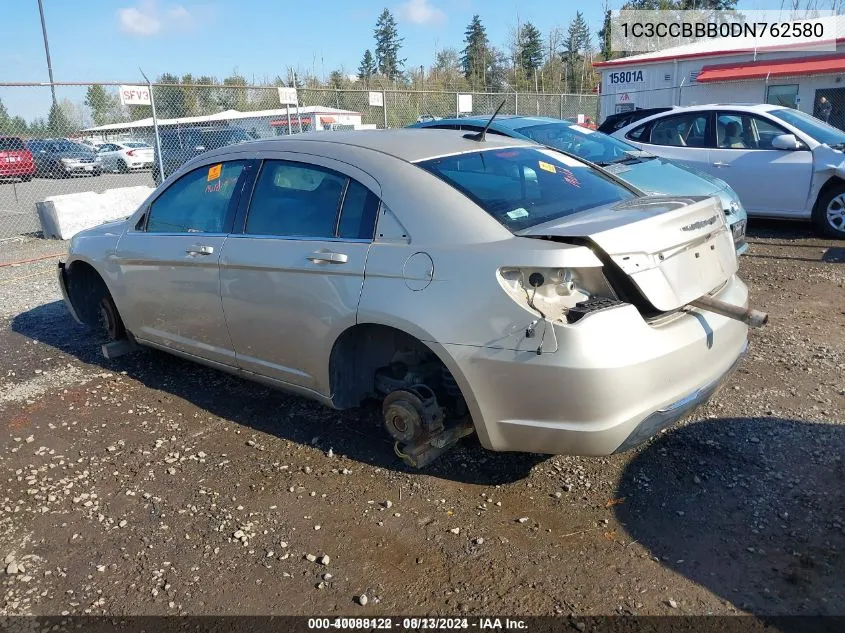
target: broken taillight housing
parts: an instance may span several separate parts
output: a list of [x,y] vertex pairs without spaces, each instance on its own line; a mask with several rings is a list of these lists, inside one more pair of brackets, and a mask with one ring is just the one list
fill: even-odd
[[612,299],[618,298],[600,267],[570,268],[542,268],[504,267],[499,269],[497,276],[501,286],[512,299],[532,311],[540,311],[550,320],[566,321],[566,313],[580,303],[596,297]]

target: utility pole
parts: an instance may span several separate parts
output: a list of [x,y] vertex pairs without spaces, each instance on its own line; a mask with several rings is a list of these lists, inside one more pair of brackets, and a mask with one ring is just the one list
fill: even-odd
[[46,55],[49,78],[51,86],[52,100],[53,105],[57,104],[53,73],[47,35],[46,26],[42,2],[42,0],[38,0],[38,4],[40,15],[44,43]]

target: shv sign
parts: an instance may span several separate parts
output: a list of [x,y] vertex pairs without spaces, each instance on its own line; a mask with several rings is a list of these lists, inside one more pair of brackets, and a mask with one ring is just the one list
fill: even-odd
[[149,88],[146,86],[120,85],[119,90],[120,101],[122,105],[151,105],[151,97]]

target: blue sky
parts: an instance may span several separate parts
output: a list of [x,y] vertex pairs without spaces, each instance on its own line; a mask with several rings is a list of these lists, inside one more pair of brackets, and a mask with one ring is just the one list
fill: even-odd
[[[464,29],[474,13],[480,14],[493,44],[504,47],[511,27],[519,20],[533,22],[544,34],[554,26],[566,27],[577,10],[581,10],[595,35],[603,18],[601,0],[533,0],[527,3],[514,0],[323,0],[316,2],[287,2],[272,0],[43,0],[55,80],[139,82],[139,65],[152,78],[164,72],[223,77],[236,70],[250,81],[284,75],[288,66],[298,67],[303,72],[313,69],[319,77],[341,67],[348,73],[354,73],[364,50],[373,47],[372,31],[378,14],[386,5],[398,19],[400,35],[405,38],[402,54],[409,68],[432,64],[435,48],[462,47]],[[0,83],[48,81],[37,0],[5,1],[0,32]],[[11,113],[28,119],[45,115],[49,106],[48,88],[0,88],[0,97]],[[740,9],[779,7],[780,0],[740,0]],[[82,89],[58,88],[56,96],[81,102]],[[611,0],[610,8],[617,8],[623,0]]]

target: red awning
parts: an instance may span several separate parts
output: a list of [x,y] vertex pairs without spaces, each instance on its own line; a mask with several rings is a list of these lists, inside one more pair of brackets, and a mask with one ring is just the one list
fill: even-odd
[[[279,126],[288,127],[288,121],[285,117],[285,119],[276,120],[269,123],[270,126]],[[303,117],[301,120],[302,125],[307,125],[311,123],[311,117]],[[297,117],[291,116],[290,120],[292,125],[298,125],[300,121]]]
[[700,83],[763,78],[767,77],[830,74],[845,72],[845,56],[840,55],[816,56],[753,62],[739,62],[727,64],[709,65],[703,67],[696,80]]
[[324,117],[320,117],[321,124],[333,124],[337,122],[335,118],[330,116],[326,116]]

